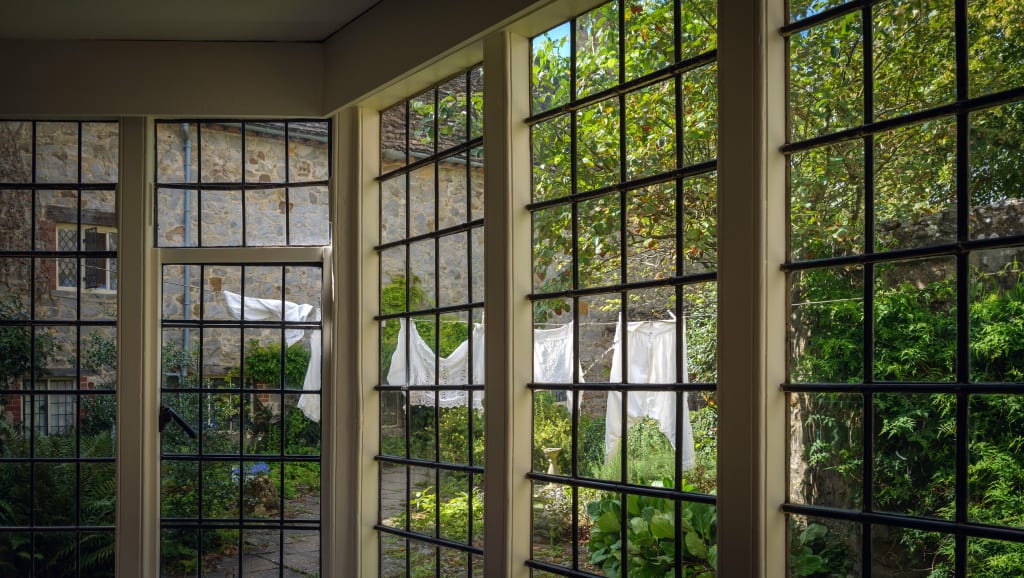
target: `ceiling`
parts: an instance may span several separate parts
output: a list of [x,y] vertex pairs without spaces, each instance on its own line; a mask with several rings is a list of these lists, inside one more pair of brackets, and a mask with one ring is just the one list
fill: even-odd
[[74,40],[168,40],[203,41],[322,41],[380,1],[376,0],[2,0],[0,4],[0,39]]

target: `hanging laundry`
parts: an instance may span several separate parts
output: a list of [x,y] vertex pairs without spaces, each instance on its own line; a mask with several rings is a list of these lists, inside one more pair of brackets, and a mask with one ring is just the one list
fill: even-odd
[[[397,341],[398,345],[392,357],[387,379],[389,385],[465,385],[469,383],[469,340],[462,342],[449,356],[435,360],[434,350],[419,334],[414,321],[401,318]],[[572,323],[557,328],[534,331],[534,381],[540,383],[571,383],[573,375]],[[473,383],[480,384],[484,382],[484,324],[475,323],[472,336]],[[440,407],[464,406],[468,395],[467,391],[439,391],[438,395]],[[411,405],[434,406],[434,391],[411,391],[409,397]],[[483,392],[474,392],[474,408],[483,411]],[[567,397],[562,391],[561,399],[566,401]],[[405,347],[408,342],[408,355]]]
[[[676,321],[645,321],[627,323],[628,384],[670,384],[676,382]],[[648,416],[658,422],[660,431],[667,437],[673,448],[682,453],[682,469],[691,469],[696,461],[686,393],[682,393],[683,399],[682,431],[683,437],[681,448],[676,443],[676,393],[669,391],[629,391],[626,429]],[[608,394],[606,409],[606,458],[611,459],[620,442],[622,427],[622,392],[613,391]],[[614,354],[609,381],[613,383],[622,381],[622,320],[617,325],[613,344]],[[684,328],[683,337],[683,383],[688,383],[686,336]]]
[[[308,304],[298,304],[288,301],[247,297],[243,299],[241,295],[226,290],[222,292],[228,309],[235,318],[251,321],[277,321],[282,320],[290,322],[314,322],[320,320],[320,310]],[[309,340],[311,353],[303,384],[303,391],[319,391],[321,387],[321,331],[313,330]],[[320,422],[320,395],[302,394],[296,406],[311,420]],[[286,346],[290,346],[298,342],[304,337],[306,329],[285,329],[285,338]]]
[[[549,329],[534,329],[533,372],[533,380],[537,383],[562,383],[571,384],[573,380],[573,323],[570,322],[555,328]],[[553,393],[556,401],[563,404],[571,413],[573,410],[572,403],[567,390],[554,390]],[[579,382],[583,383],[582,369],[579,369]]]
[[[388,384],[393,386],[410,385],[469,385],[470,340],[462,342],[449,356],[437,359],[431,346],[420,336],[414,321],[401,318],[396,349],[391,359],[391,364],[387,377]],[[473,324],[473,383],[482,384],[484,371],[483,365],[484,341],[482,324]],[[439,407],[449,407],[466,406],[469,392],[462,390],[444,390],[436,392]],[[409,392],[409,401],[412,405],[435,406],[435,391],[416,390]],[[478,391],[473,395],[473,408],[483,412],[483,393]]]

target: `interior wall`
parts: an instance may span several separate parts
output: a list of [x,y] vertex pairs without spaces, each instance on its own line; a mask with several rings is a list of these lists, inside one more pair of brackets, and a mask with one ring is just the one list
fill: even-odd
[[0,67],[5,73],[5,91],[0,91],[0,117],[77,118],[145,115],[205,117],[321,117],[353,103],[380,109],[483,59],[481,38],[502,27],[528,37],[599,4],[601,0],[384,0],[322,43],[250,42],[197,42],[0,40]]
[[107,117],[127,115],[206,116],[292,116],[309,117],[322,115],[323,45],[307,43],[254,43],[0,40],[0,70],[4,70],[5,90],[0,91],[0,116],[51,117]]
[[492,32],[502,28],[529,37],[600,4],[606,0],[432,0],[428,2],[417,0],[383,0],[372,9],[344,28],[325,42],[324,104],[327,111],[355,103],[372,108],[384,108],[411,95],[437,81],[482,61],[483,49],[480,41]]

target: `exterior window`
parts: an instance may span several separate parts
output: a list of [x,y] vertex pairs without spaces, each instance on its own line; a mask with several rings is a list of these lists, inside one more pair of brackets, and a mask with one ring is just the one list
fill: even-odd
[[717,268],[716,183],[717,131],[716,3],[711,1],[631,0],[608,2],[532,39],[531,117],[532,177],[533,324],[533,431],[531,560],[532,575],[683,576],[714,575],[717,563],[716,506],[716,272]]
[[[321,576],[321,441],[323,250],[318,246],[331,243],[327,229],[330,122],[312,121],[232,121],[218,122],[158,121],[156,133],[157,223],[161,260],[161,437],[160,556],[162,576]],[[262,247],[274,245],[281,261],[267,262]]]
[[[76,258],[63,258],[58,260],[58,289],[74,289],[81,284],[82,288],[93,290],[97,289],[113,291],[117,290],[117,260],[113,258],[102,258],[93,257],[83,259],[80,272]],[[83,225],[80,231],[78,225],[58,224],[56,230],[58,251],[77,251],[80,246],[83,250],[90,253],[105,252],[116,252],[118,236],[116,228],[87,225]]]
[[[114,575],[116,361],[116,272],[112,281],[108,271],[117,269],[116,224],[116,192],[118,177],[119,126],[111,122],[56,122],[0,121],[0,273],[0,488],[0,576]],[[105,222],[102,245],[79,243],[79,231],[92,228],[94,222]],[[93,264],[103,272],[101,292],[87,291],[88,268]]]
[[380,243],[377,249],[380,261],[380,438],[379,469],[380,491],[380,576],[483,576],[484,345],[483,292],[484,286],[482,108],[483,69],[477,66],[381,112]]
[[1024,306],[1022,205],[1024,172],[1024,61],[1020,41],[1004,34],[1008,17],[1020,21],[1018,1],[952,2],[917,0],[869,3],[790,2],[789,23],[781,31],[788,41],[788,160],[789,254],[784,268],[789,279],[788,376],[789,454],[788,499],[790,575],[997,576],[1020,573],[1024,547],[1024,514],[1017,497],[1024,460],[1019,449],[1024,429],[1024,343],[1019,314]]
[[[33,416],[35,430],[38,435],[66,435],[72,432],[74,425],[74,395],[62,394],[58,395],[50,394],[37,394],[34,401]],[[72,380],[38,380],[36,390],[63,391],[74,389]]]

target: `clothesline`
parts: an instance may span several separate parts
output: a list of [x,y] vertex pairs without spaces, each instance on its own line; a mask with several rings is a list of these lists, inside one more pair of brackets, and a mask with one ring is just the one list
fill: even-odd
[[[461,384],[482,381],[485,361],[483,355],[485,331],[481,323],[472,336],[472,359],[470,359],[470,338],[465,341],[446,357],[438,357],[420,335],[414,319],[399,318],[400,326],[397,340],[408,346],[395,348],[385,381],[392,386]],[[615,338],[609,351],[619,351],[612,363],[610,381],[618,381],[625,373],[631,383],[668,383],[676,381],[676,338],[678,326],[674,319],[668,320],[629,322],[616,322]],[[632,394],[624,401],[621,392],[607,392],[606,405],[605,454],[610,460],[621,441],[621,432],[646,417],[657,420],[660,430],[675,448],[679,444],[684,470],[694,466],[694,447],[685,392],[683,397],[681,441],[676,439],[676,392],[640,392]],[[583,383],[586,372],[579,364],[573,346],[574,323],[569,322],[552,329],[534,329],[533,380],[545,383]],[[415,391],[407,392],[409,404],[418,406],[464,407],[470,404],[470,396],[465,390]],[[687,340],[685,328],[682,334],[683,381],[688,383]],[[484,394],[472,395],[472,407],[483,411]],[[621,350],[628,344],[629,367],[622,366],[626,352]],[[567,397],[564,402],[572,412],[572,404]]]

